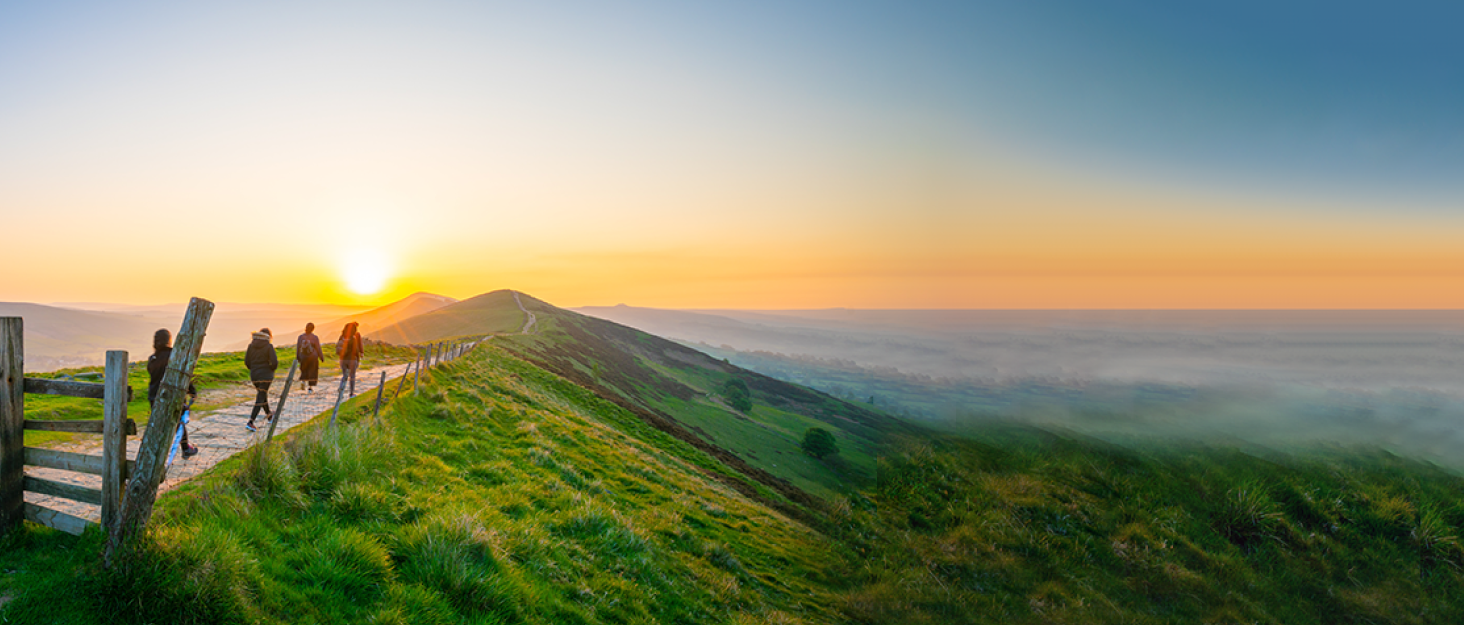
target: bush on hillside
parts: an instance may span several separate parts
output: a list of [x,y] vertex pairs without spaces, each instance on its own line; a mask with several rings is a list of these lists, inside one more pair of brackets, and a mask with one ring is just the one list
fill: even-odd
[[822,459],[826,456],[837,454],[839,451],[834,435],[827,430],[819,427],[812,427],[805,432],[801,446],[804,452],[818,459]]
[[751,399],[749,390],[745,382],[737,378],[732,378],[722,387],[722,393],[731,407],[741,412],[748,412],[754,407]]

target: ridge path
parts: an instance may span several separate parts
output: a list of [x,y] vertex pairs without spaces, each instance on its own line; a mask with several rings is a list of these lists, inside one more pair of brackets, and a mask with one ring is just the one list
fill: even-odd
[[[218,394],[242,398],[241,402],[222,408],[191,413],[188,428],[190,443],[200,449],[200,453],[184,460],[180,449],[159,488],[160,495],[233,455],[264,440],[269,427],[262,414],[256,421],[257,432],[251,433],[245,427],[254,403],[254,387],[248,387],[203,390],[199,395]],[[302,391],[296,380],[275,433],[276,437],[323,412],[329,412],[334,404],[340,376],[322,377],[313,392]],[[100,506],[25,491],[24,501],[96,522],[100,519]],[[387,372],[387,382],[383,402],[389,401],[394,388],[392,379],[401,375],[411,364],[406,363],[359,370],[356,376],[356,394],[363,396],[376,391],[382,369]],[[24,468],[26,475],[97,489],[101,487],[101,476],[30,466]],[[76,442],[54,447],[59,450],[101,456],[101,436],[89,436]],[[143,432],[128,438],[126,458],[136,459]],[[283,378],[278,378],[271,387],[269,404],[272,412],[277,404]]]

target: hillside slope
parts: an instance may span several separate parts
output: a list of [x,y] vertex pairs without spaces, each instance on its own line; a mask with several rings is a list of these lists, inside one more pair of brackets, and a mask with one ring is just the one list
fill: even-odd
[[[732,366],[702,353],[628,327],[565,310],[519,292],[494,291],[410,320],[396,326],[419,342],[455,336],[512,332],[495,340],[516,353],[640,415],[643,420],[736,466],[739,471],[802,505],[817,507],[816,497],[826,497],[871,482],[875,473],[875,456],[884,445],[916,428],[878,411]],[[834,433],[841,452],[823,460],[814,460],[800,449],[803,433],[816,426]],[[745,386],[752,403],[739,409],[729,397],[728,384]],[[537,323],[531,335],[516,335],[525,318],[520,306],[536,315]]]
[[[1149,441],[1123,447],[1068,432],[989,422],[962,438],[903,431],[899,446],[878,455],[878,480],[807,506],[764,484],[754,468],[658,421],[671,383],[648,375],[667,365],[626,351],[680,354],[638,334],[588,336],[576,317],[559,317],[540,302],[524,302],[548,322],[545,335],[494,338],[461,359],[429,371],[371,422],[370,396],[355,397],[342,408],[343,431],[295,430],[265,458],[242,454],[160,500],[150,541],[126,572],[98,571],[99,533],[76,538],[29,524],[0,542],[0,620],[9,623],[837,623],[1417,623],[1464,623],[1463,478],[1433,467],[1375,451],[1335,449],[1297,454],[1273,449]],[[533,364],[532,357],[573,369],[617,356],[634,359],[624,373],[601,370],[594,390]]]
[[429,342],[457,337],[516,332],[525,324],[525,315],[515,302],[512,291],[499,290],[466,299],[401,321],[376,331],[374,338],[397,344],[411,344]]
[[839,593],[827,565],[833,544],[825,537],[728,487],[741,476],[715,459],[648,426],[620,407],[487,343],[468,357],[429,372],[419,393],[410,388],[372,424],[367,396],[355,398],[342,408],[343,431],[332,435],[321,419],[295,430],[261,469],[256,457],[242,453],[160,500],[144,557],[127,572],[104,574],[95,566],[98,533],[77,539],[31,525],[5,542],[0,552],[0,620],[10,623],[532,623],[839,623]]

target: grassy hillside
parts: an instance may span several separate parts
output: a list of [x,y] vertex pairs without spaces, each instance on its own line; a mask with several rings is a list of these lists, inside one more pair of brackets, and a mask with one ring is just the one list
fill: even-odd
[[[675,387],[631,369],[597,372],[606,381],[592,389],[539,367],[519,353],[575,369],[584,353],[610,358],[620,338],[576,339],[583,326],[553,318],[543,334],[507,341],[501,336],[434,374],[385,411],[381,424],[364,423],[366,396],[346,405],[343,432],[296,431],[262,468],[240,455],[160,501],[151,541],[125,573],[103,574],[95,567],[99,536],[72,537],[30,525],[0,543],[0,619],[12,623],[1140,623],[1464,623],[1464,551],[1457,540],[1464,518],[1464,478],[1380,452],[1339,449],[1288,453],[1262,448],[1148,441],[1122,447],[1070,433],[990,422],[964,438],[900,431],[900,446],[875,458],[877,480],[829,496],[817,513],[756,477],[757,470],[666,430],[655,419]],[[632,363],[670,379],[698,379],[641,354]],[[662,346],[628,334],[648,352]]]
[[238,456],[160,501],[151,543],[126,573],[103,574],[94,567],[99,536],[76,539],[30,525],[0,545],[0,616],[12,623],[222,623],[249,622],[334,623],[821,623],[838,621],[839,598],[826,564],[831,542],[810,529],[748,499],[723,483],[736,473],[705,454],[661,433],[612,403],[487,345],[478,353],[435,373],[429,387],[394,404],[380,424],[356,423],[368,405],[359,397],[345,408],[347,427],[336,437],[318,428],[297,434],[259,470],[250,456]]
[[[873,481],[876,455],[893,441],[917,431],[913,427],[876,410],[748,371],[672,342],[618,324],[560,309],[528,296],[520,296],[524,306],[538,317],[538,330],[535,334],[499,337],[499,341],[531,361],[621,404],[671,434],[705,447],[776,489],[784,483],[823,498]],[[799,449],[803,434],[811,427],[825,428],[835,435],[841,453],[824,460],[814,460]],[[743,411],[731,404],[726,388],[729,383],[741,383],[750,391],[751,406]]]
[[1458,538],[1464,519],[1464,478],[1378,451],[1333,450],[1288,454],[1265,449],[1150,442],[1134,448],[1114,446],[1073,434],[990,424],[971,438],[936,438],[881,459],[879,487],[833,505],[829,534],[863,557],[847,579],[846,615],[866,623],[1439,623],[1464,623],[1464,554]]

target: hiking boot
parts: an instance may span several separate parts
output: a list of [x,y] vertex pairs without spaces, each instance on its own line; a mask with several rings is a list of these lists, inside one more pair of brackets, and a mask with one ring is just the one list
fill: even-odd
[[254,422],[252,420],[245,424],[246,431],[247,430],[250,432],[256,432],[257,430]]
[[199,452],[199,447],[190,445],[182,450],[182,457],[186,459],[198,454]]

